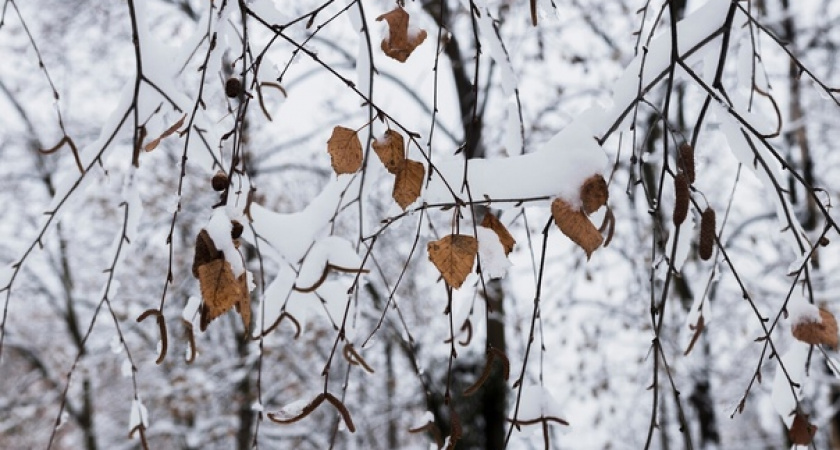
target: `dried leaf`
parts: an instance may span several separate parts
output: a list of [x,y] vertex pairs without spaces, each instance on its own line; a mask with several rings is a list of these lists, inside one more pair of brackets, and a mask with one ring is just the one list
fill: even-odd
[[833,349],[837,347],[838,343],[838,329],[836,320],[832,313],[823,308],[819,308],[821,322],[799,322],[792,326],[792,333],[795,338],[803,342],[814,345],[825,345]]
[[410,55],[414,50],[418,46],[426,39],[427,35],[426,31],[422,29],[416,32],[409,33],[409,15],[403,8],[399,6],[393,10],[379,16],[376,20],[379,21],[384,20],[388,23],[389,29],[389,36],[382,41],[381,48],[386,55],[400,62],[405,62]]
[[789,437],[792,444],[797,445],[810,445],[814,437],[818,427],[812,424],[808,420],[808,415],[797,413],[794,418],[793,422],[789,431]]
[[422,190],[423,180],[425,176],[425,169],[422,163],[407,158],[401,170],[397,173],[394,187],[392,197],[400,206],[404,210],[418,198]]
[[482,227],[488,228],[495,232],[504,248],[506,256],[513,250],[513,249],[516,242],[510,233],[497,217],[488,211],[485,215],[481,223]]
[[449,235],[439,240],[428,243],[428,250],[429,258],[440,272],[446,282],[454,288],[458,289],[472,270],[474,262],[478,249],[478,244],[476,239],[470,235]]
[[601,174],[596,174],[585,180],[580,189],[580,194],[583,210],[587,214],[591,214],[607,203],[608,197],[608,190],[606,182]]
[[224,258],[223,254],[224,253],[218,250],[208,232],[204,229],[202,229],[197,236],[196,240],[194,261],[192,268],[192,272],[195,278],[199,278],[199,267],[215,260]]
[[404,149],[404,139],[398,132],[389,129],[385,133],[383,137],[373,142],[373,148],[382,163],[391,174],[397,175],[404,166],[406,161]]
[[672,219],[675,226],[678,226],[683,223],[687,216],[690,197],[688,180],[684,173],[679,173],[673,177],[675,192],[675,201]]
[[360,169],[363,156],[361,143],[355,130],[340,126],[336,126],[333,130],[332,134],[328,142],[328,152],[330,153],[332,166],[336,174],[347,174],[354,173]]
[[690,353],[703,331],[705,327],[704,316],[700,315],[697,321],[696,325],[690,325],[690,329],[694,331],[694,333],[686,350],[683,355],[686,356]]
[[233,274],[231,266],[225,259],[217,259],[198,267],[200,289],[203,300],[200,310],[200,328],[203,332],[210,322],[241,302],[243,296],[242,287]]
[[715,211],[709,207],[701,213],[700,234],[698,245],[698,255],[703,260],[707,260],[711,258],[713,252],[715,241],[715,233],[716,223]]
[[603,238],[596,228],[582,211],[573,209],[567,202],[562,199],[558,198],[553,201],[551,209],[555,223],[562,232],[586,252],[587,258],[603,243]]
[[144,147],[145,152],[149,152],[153,150],[159,145],[160,141],[173,134],[183,125],[187,116],[185,113],[176,123],[171,126],[161,134],[158,138],[154,139],[148,143]]

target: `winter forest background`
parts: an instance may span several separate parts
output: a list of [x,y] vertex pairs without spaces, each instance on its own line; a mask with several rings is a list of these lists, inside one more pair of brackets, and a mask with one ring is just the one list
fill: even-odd
[[3,0],[0,21],[0,448],[97,449],[401,448],[714,449],[840,448],[840,389],[836,348],[840,258],[835,206],[840,200],[839,1],[540,0],[293,1],[273,0]]

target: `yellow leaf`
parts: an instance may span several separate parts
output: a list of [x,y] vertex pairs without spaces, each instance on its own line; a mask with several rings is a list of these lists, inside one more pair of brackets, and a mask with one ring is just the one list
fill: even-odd
[[583,209],[586,214],[591,214],[607,203],[608,197],[608,187],[602,175],[596,174],[585,180],[580,189],[580,195]]
[[405,164],[404,139],[398,132],[388,129],[382,139],[378,139],[373,142],[373,148],[382,163],[391,174],[397,175]]
[[458,289],[472,270],[474,262],[478,249],[478,244],[476,239],[470,235],[449,235],[437,241],[429,242],[427,247],[429,258],[439,271],[447,283],[454,288]]
[[404,210],[419,197],[421,192],[425,173],[425,169],[422,163],[409,159],[407,159],[396,176],[392,197],[400,206]]
[[587,258],[603,243],[603,238],[597,229],[583,212],[579,210],[575,210],[564,200],[558,198],[553,201],[551,209],[555,223],[562,232],[586,252]]
[[203,332],[211,321],[223,314],[242,301],[243,295],[248,295],[246,287],[244,294],[242,284],[235,279],[230,263],[223,259],[216,259],[198,267],[200,289],[203,301],[200,309],[200,328]]
[[516,242],[510,233],[497,217],[488,211],[485,215],[481,223],[482,227],[488,228],[495,232],[504,248],[506,256],[513,250],[513,249]]
[[836,320],[832,313],[820,307],[819,312],[821,321],[817,322],[799,322],[792,326],[792,333],[795,338],[803,342],[814,345],[825,345],[831,348],[837,348],[838,344],[838,328]]
[[381,42],[381,48],[386,55],[400,62],[405,62],[410,55],[414,50],[418,46],[426,39],[427,35],[426,30],[419,30],[418,32],[409,34],[409,15],[402,7],[398,7],[376,18],[377,21],[386,20],[389,27],[389,36]]
[[355,173],[361,167],[363,155],[360,141],[357,134],[354,130],[340,126],[336,126],[333,130],[332,134],[327,143],[333,169],[338,174],[346,174]]

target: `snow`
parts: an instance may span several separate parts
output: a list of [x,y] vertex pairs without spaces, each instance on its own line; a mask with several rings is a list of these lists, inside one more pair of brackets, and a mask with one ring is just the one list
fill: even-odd
[[129,429],[130,431],[141,425],[145,428],[148,427],[148,411],[139,398],[136,398],[132,401],[130,413],[130,418]]
[[320,279],[327,264],[350,269],[356,269],[360,268],[362,261],[353,248],[351,243],[347,240],[336,236],[328,236],[316,242],[308,253],[299,271],[296,284],[300,288],[307,288],[312,286]]
[[483,274],[491,279],[504,277],[509,267],[512,265],[505,253],[505,250],[496,233],[491,229],[484,227],[476,227],[476,233],[478,244],[478,254]]
[[[672,261],[673,269],[680,272],[688,256],[691,247],[692,237],[694,234],[695,222],[693,214],[688,214],[684,222],[680,226],[679,240],[676,244],[676,252],[674,256],[674,261]],[[670,258],[670,253],[675,244],[674,240],[676,233],[673,229],[669,236],[666,248]]]
[[276,415],[279,418],[284,420],[299,416],[310,402],[310,400],[297,400],[287,404],[277,411],[272,414]]
[[190,296],[184,309],[182,313],[182,318],[185,322],[193,324],[194,328],[197,324],[198,314],[198,310],[201,303],[201,298],[196,296]]
[[792,297],[787,306],[787,310],[789,314],[789,318],[791,325],[795,325],[807,323],[821,323],[822,321],[820,314],[819,309],[816,305],[809,303],[803,298],[798,296],[796,297]]
[[125,358],[122,364],[121,365],[121,375],[124,377],[129,377],[133,374],[133,370],[131,362],[128,358]]
[[792,381],[799,384],[801,388],[793,388],[790,384],[781,366],[777,366],[772,388],[771,401],[775,409],[788,428],[790,427],[794,418],[792,414],[797,409],[797,400],[793,392],[796,391],[798,396],[802,389],[805,376],[804,372],[809,352],[810,345],[799,341],[792,341],[790,347],[779,359],[779,364],[783,364]]
[[[469,160],[468,182],[473,199],[488,198],[492,200],[560,196],[574,207],[580,207],[579,190],[585,180],[595,174],[603,174],[608,162],[605,152],[597,143],[588,127],[576,121],[558,133],[533,153],[494,159]],[[460,197],[464,195],[457,190],[463,177],[465,161],[462,155],[454,158],[442,159],[436,162],[437,172],[433,172],[430,183],[422,198],[428,203],[444,203],[453,201],[452,195],[442,179],[446,179]],[[522,174],[525,176],[512,176],[512,174]],[[497,206],[504,207],[504,203]]]
[[520,406],[517,418],[522,421],[528,421],[545,417],[552,417],[564,419],[562,408],[549,391],[544,386],[538,385],[523,386]]
[[231,236],[231,220],[225,210],[217,207],[214,211],[205,229],[217,248],[224,253],[225,260],[230,263],[234,276],[237,278],[245,272],[243,257],[235,246]]

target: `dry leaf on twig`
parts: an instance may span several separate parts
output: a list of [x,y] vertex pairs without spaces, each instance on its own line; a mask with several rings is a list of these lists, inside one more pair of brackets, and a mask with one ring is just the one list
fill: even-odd
[[476,239],[470,235],[449,235],[439,240],[428,243],[428,250],[429,258],[440,272],[446,282],[455,289],[459,288],[472,270],[474,262],[478,249],[478,244]]
[[210,322],[229,310],[235,305],[241,304],[243,297],[248,295],[246,287],[244,294],[242,284],[234,277],[231,266],[225,259],[217,259],[198,267],[200,289],[203,301],[200,309],[200,328],[203,332]]
[[380,16],[375,20],[379,21],[383,20],[387,21],[389,28],[389,36],[381,41],[381,48],[386,55],[400,62],[405,62],[410,55],[414,50],[418,46],[426,39],[427,35],[426,31],[422,29],[418,31],[409,33],[409,14],[400,6]]
[[154,139],[145,145],[143,149],[147,152],[150,152],[156,148],[162,140],[169,136],[173,134],[183,125],[187,115],[185,114],[174,124],[162,133],[158,138]]
[[398,132],[389,129],[385,133],[383,137],[373,142],[373,148],[382,163],[391,174],[397,175],[405,164],[404,139]]
[[808,415],[797,413],[794,418],[793,422],[789,431],[789,437],[792,444],[799,445],[810,445],[816,433],[818,427],[810,423],[808,419]]
[[483,227],[488,228],[495,232],[504,248],[505,252],[507,256],[513,249],[516,242],[510,233],[497,217],[488,211],[485,215],[480,225]]
[[597,229],[583,212],[579,210],[574,210],[567,202],[560,198],[556,198],[552,203],[551,210],[555,223],[562,232],[585,251],[588,259],[603,241],[603,238]]
[[425,169],[423,164],[417,161],[407,159],[396,176],[392,197],[400,206],[404,210],[419,197],[422,190],[423,181],[425,174]]
[[333,130],[332,134],[328,142],[328,151],[331,157],[331,164],[336,174],[347,174],[354,173],[360,169],[363,156],[362,147],[356,131],[342,126],[336,126]]
[[602,175],[596,174],[585,180],[580,189],[580,196],[582,203],[582,209],[587,214],[591,214],[596,211],[601,207],[605,205],[608,199],[608,189],[607,184]]
[[799,322],[792,326],[792,333],[795,338],[803,342],[814,345],[825,345],[831,348],[837,348],[838,344],[838,328],[836,320],[832,313],[823,308],[819,308],[820,322],[813,321]]

